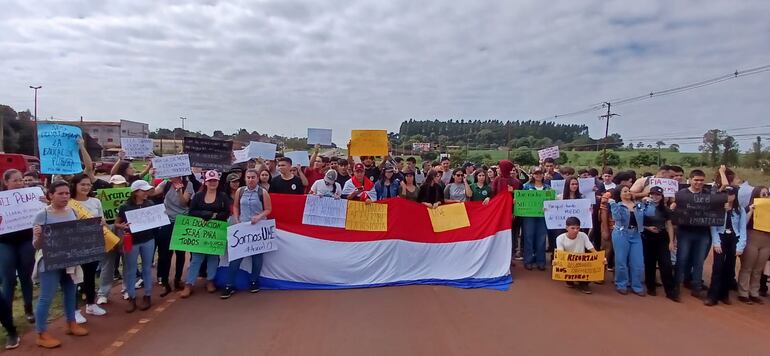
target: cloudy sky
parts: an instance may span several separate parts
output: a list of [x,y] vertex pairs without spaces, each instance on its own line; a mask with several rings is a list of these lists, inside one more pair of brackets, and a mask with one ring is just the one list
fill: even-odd
[[[336,143],[343,144],[352,128],[383,128],[394,131],[404,119],[539,119],[592,106],[603,101],[639,95],[770,63],[770,1],[753,1],[425,1],[327,1],[262,0],[185,2],[136,0],[106,1],[89,0],[59,1],[4,0],[0,20],[0,102],[21,110],[33,107],[31,84],[44,86],[39,93],[39,118],[102,120],[124,119],[149,122],[153,128],[179,126],[179,116],[188,117],[186,127],[195,130],[232,132],[241,127],[261,132],[304,136],[307,127],[332,127]],[[770,71],[683,93],[617,107],[621,117],[611,123],[611,130],[634,142],[663,140],[696,149],[695,140],[682,137],[700,136],[707,128],[721,128],[738,135],[745,150],[755,133],[769,138]],[[597,111],[557,120],[587,124],[594,138],[604,135]],[[765,128],[747,129],[764,123]]]

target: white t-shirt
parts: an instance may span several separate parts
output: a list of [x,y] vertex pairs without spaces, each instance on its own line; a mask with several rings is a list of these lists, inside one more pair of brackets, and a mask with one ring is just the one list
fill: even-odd
[[340,184],[335,182],[336,189],[333,193],[333,189],[331,185],[327,185],[324,179],[317,179],[311,187],[310,192],[314,195],[330,197],[340,197],[342,190]]
[[556,250],[574,253],[584,253],[588,250],[594,249],[594,247],[590,241],[588,235],[582,232],[578,232],[577,236],[574,240],[567,237],[567,233],[563,233],[557,237],[556,242]]
[[78,201],[82,206],[86,208],[93,217],[102,217],[103,215],[102,205],[99,199],[94,198],[90,197],[85,201]]

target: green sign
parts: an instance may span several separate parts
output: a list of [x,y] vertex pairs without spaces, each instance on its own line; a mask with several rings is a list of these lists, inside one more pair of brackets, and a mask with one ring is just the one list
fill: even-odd
[[554,200],[556,196],[556,191],[549,189],[547,190],[516,190],[514,193],[515,204],[514,215],[521,217],[544,217],[544,201],[550,200]]
[[223,221],[215,220],[206,221],[200,218],[183,215],[177,215],[175,220],[170,247],[171,250],[176,250],[213,255],[224,255],[227,247],[227,223]]
[[108,223],[112,223],[117,216],[119,206],[120,206],[126,202],[130,196],[131,192],[131,188],[125,187],[127,188],[114,188],[97,190],[97,197],[101,202],[104,218]]

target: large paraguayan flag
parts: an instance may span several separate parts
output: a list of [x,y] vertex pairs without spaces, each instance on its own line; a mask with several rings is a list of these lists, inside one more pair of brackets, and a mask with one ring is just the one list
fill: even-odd
[[[444,285],[465,288],[484,288],[507,290],[512,280],[510,273],[512,199],[508,193],[497,197],[485,206],[478,202],[465,203],[471,226],[438,233],[434,232],[426,206],[403,199],[390,199],[374,204],[386,204],[388,212],[387,231],[353,231],[337,228],[302,224],[305,196],[271,194],[273,213],[277,226],[277,250],[264,254],[260,283],[262,289],[338,289],[423,284]],[[236,288],[243,289],[248,287],[248,273],[251,264],[248,256],[243,261],[236,282]],[[222,257],[216,280],[221,287],[225,282],[227,258]]]

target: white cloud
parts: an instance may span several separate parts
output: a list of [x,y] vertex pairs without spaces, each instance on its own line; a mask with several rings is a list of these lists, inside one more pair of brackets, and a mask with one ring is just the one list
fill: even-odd
[[[404,119],[539,119],[610,99],[636,95],[763,64],[770,63],[770,23],[765,19],[770,6],[766,1],[717,2],[681,1],[564,1],[544,3],[537,1],[338,1],[325,3],[314,1],[153,2],[149,1],[41,1],[33,2],[6,0],[0,19],[0,69],[2,102],[20,110],[32,107],[30,84],[41,84],[39,116],[109,120],[121,118],[149,122],[154,127],[176,127],[179,115],[188,117],[187,126],[195,130],[232,132],[241,127],[261,132],[303,135],[306,127],[329,126],[335,130],[334,140],[343,144],[352,128],[386,128],[394,131]],[[770,73],[618,108],[623,117],[613,121],[611,128],[627,138],[660,137],[667,132],[687,132],[694,137],[712,126],[727,129],[765,122]],[[561,120],[587,123],[594,138],[604,133],[597,112]]]

